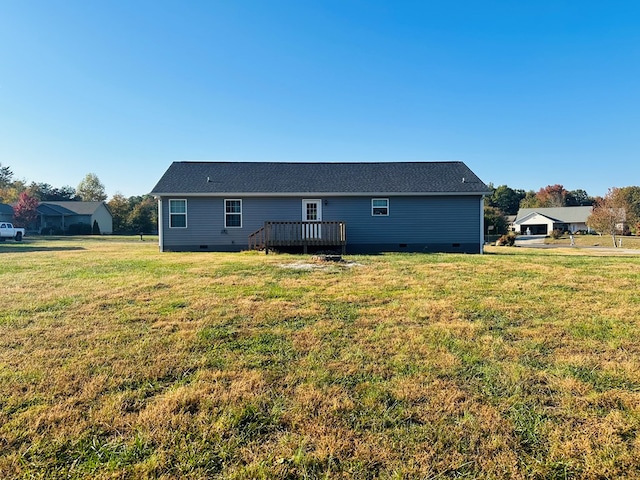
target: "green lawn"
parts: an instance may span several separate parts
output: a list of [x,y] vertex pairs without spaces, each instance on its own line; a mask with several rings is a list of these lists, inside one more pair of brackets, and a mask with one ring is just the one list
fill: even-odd
[[494,247],[486,255],[402,254],[346,257],[350,264],[327,264],[296,255],[189,253],[160,253],[153,239],[98,237],[1,243],[0,272],[3,293],[0,308],[0,478],[372,478],[640,478],[640,292],[640,256],[590,256],[589,253]]

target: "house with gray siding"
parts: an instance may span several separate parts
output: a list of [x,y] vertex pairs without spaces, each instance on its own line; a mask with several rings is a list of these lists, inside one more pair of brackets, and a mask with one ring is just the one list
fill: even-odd
[[113,234],[113,218],[111,212],[105,202],[101,201],[46,201],[40,203],[37,208],[38,217],[30,229],[44,234],[73,232],[74,230],[91,232],[95,221],[102,234]]
[[159,201],[159,245],[161,251],[239,251],[251,248],[281,249],[294,248],[322,250],[339,249],[347,253],[367,253],[391,251],[481,253],[483,244],[483,198],[490,190],[463,162],[317,163],[233,162],[173,162],[151,192]]
[[5,204],[0,203],[0,222],[13,222],[13,218],[14,212],[13,208],[11,205]]

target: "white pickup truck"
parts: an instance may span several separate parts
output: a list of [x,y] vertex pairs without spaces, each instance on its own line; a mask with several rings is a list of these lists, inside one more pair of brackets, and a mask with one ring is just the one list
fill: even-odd
[[7,239],[13,239],[18,242],[22,241],[25,234],[25,228],[14,228],[13,223],[0,222],[0,242],[3,242]]

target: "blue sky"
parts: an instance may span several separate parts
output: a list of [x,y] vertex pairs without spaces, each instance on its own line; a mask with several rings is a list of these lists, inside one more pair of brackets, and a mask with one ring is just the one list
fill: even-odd
[[173,160],[284,161],[407,161],[462,160],[486,182],[533,190],[555,183],[601,196],[612,186],[640,185],[640,2],[634,1],[348,1],[265,0],[177,1],[0,0],[0,163],[11,167],[16,177],[31,181],[76,186],[89,171],[97,174],[111,195],[118,191],[127,196],[148,193]]

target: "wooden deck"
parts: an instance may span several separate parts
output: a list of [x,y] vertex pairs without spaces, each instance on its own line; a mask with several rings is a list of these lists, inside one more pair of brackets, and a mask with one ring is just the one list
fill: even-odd
[[328,247],[339,248],[344,255],[346,250],[346,222],[336,221],[304,222],[300,221],[266,221],[264,226],[249,236],[249,249],[264,250],[267,255],[270,248],[283,247],[302,247],[305,255],[310,247]]

